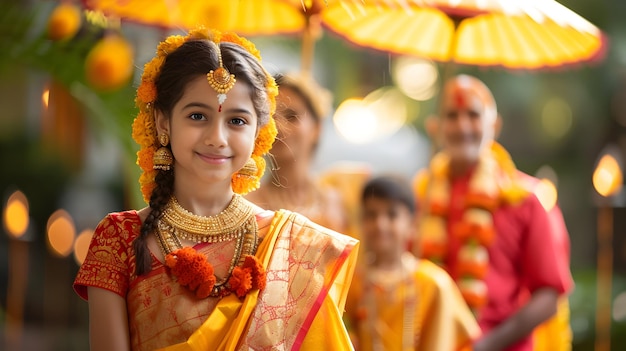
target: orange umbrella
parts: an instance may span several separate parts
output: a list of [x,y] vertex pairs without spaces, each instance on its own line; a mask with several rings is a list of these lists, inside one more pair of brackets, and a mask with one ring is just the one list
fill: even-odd
[[601,57],[605,50],[605,37],[599,29],[585,19],[553,0],[371,0],[365,1],[354,0],[331,3],[321,14],[322,23],[330,30],[359,45],[393,53],[427,57],[438,61],[485,66],[501,66],[514,69],[534,69],[560,66],[593,60]]
[[103,12],[108,17],[112,17],[158,27],[188,29],[200,25],[204,25],[223,31],[232,31],[244,36],[287,34],[297,34],[303,36],[302,50],[302,71],[310,70],[314,42],[319,24],[316,15],[332,0],[239,0],[233,1],[215,0],[82,0],[87,9]]

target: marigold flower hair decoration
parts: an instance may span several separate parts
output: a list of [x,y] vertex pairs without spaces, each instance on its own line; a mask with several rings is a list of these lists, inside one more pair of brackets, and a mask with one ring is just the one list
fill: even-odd
[[[158,171],[153,169],[153,156],[160,145],[158,139],[153,108],[157,95],[155,82],[161,71],[163,65],[168,54],[172,53],[187,41],[205,39],[214,43],[219,47],[219,42],[231,42],[244,48],[261,62],[260,53],[252,42],[233,33],[222,33],[216,30],[201,27],[190,31],[186,36],[174,35],[169,37],[158,45],[155,57],[145,65],[140,84],[137,90],[135,102],[139,112],[133,123],[132,130],[132,137],[139,144],[140,149],[137,153],[137,163],[143,172],[139,180],[144,200],[147,204],[155,187],[155,177]],[[257,166],[257,177],[241,176],[237,173],[233,175],[231,183],[235,192],[241,194],[245,194],[260,187],[260,179],[265,169],[265,161],[263,157],[270,149],[275,139],[277,132],[273,116],[275,111],[276,104],[275,100],[278,93],[278,89],[273,77],[266,71],[266,89],[270,106],[270,114],[268,123],[259,129],[252,157]],[[207,78],[212,87],[222,96],[236,83],[234,77],[222,65],[220,54],[220,66],[207,74]],[[215,87],[212,81],[216,83]]]

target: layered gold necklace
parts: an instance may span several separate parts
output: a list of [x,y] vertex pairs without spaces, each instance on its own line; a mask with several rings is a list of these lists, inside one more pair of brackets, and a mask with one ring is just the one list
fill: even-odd
[[227,207],[217,215],[208,217],[195,215],[182,207],[175,197],[171,198],[165,208],[162,217],[158,220],[156,235],[164,256],[183,248],[181,239],[199,243],[219,243],[235,240],[235,249],[226,276],[216,281],[209,296],[215,297],[224,296],[227,283],[235,267],[242,264],[246,256],[254,255],[259,243],[257,222],[255,217],[253,205],[236,193]]

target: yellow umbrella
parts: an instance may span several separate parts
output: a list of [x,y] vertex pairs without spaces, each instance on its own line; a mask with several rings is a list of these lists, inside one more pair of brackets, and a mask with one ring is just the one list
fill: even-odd
[[148,25],[169,28],[189,29],[201,24],[217,29],[235,31],[243,35],[261,35],[300,32],[305,26],[305,19],[302,7],[294,6],[290,1],[274,0],[238,0],[234,1],[214,0],[130,0],[126,1],[112,0],[84,0],[85,8],[102,12],[107,15]]
[[592,60],[601,57],[605,50],[605,37],[597,27],[554,0],[434,0],[353,0],[331,3],[321,14],[322,22],[326,28],[359,45],[393,53],[426,57],[439,61],[484,66],[501,66],[514,69],[533,69],[555,67]]
[[314,42],[319,29],[318,15],[331,0],[167,0],[83,0],[84,4],[87,9],[101,12],[107,16],[149,25],[171,29],[188,29],[199,25],[203,25],[223,31],[232,31],[244,36],[287,34],[293,34],[302,35],[302,70],[309,72],[312,58]]

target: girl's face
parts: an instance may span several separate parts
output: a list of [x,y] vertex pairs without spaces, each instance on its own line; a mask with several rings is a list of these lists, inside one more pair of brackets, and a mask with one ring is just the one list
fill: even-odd
[[277,139],[272,148],[272,155],[280,162],[281,160],[292,161],[302,158],[310,158],[313,152],[314,146],[318,141],[320,130],[320,126],[302,98],[290,88],[280,88],[277,98],[277,110],[275,115],[278,131]]
[[234,86],[227,94],[227,98],[220,108],[216,92],[209,84],[205,75],[200,75],[187,85],[182,97],[174,106],[169,120],[161,113],[157,113],[157,128],[160,133],[168,133],[174,160],[174,170],[177,183],[193,185],[194,184],[223,182],[230,184],[232,174],[240,170],[252,154],[257,130],[257,115],[251,98],[250,89],[246,83],[237,81]]
[[362,230],[364,237],[364,242],[368,251],[378,256],[390,257],[388,255],[397,255],[407,249],[408,241],[414,233],[414,217],[408,208],[400,202],[378,197],[367,197],[363,203],[362,208]]

